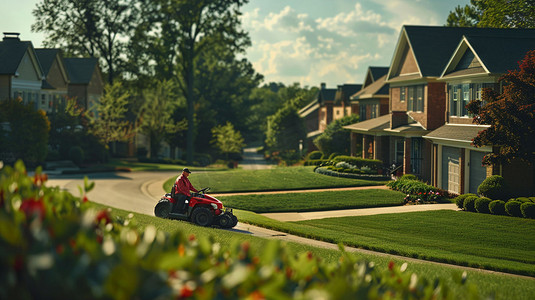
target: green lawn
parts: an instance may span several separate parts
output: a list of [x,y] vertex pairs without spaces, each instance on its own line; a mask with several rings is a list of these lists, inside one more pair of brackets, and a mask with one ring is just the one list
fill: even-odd
[[[362,180],[333,177],[319,174],[313,172],[314,166],[305,167],[299,166],[297,167],[281,167],[269,169],[255,170],[246,170],[238,169],[218,172],[202,173],[193,172],[189,178],[193,185],[198,188],[210,187],[212,193],[236,192],[305,189],[339,187],[382,185],[387,183],[384,181]],[[173,183],[176,178],[170,178],[164,185],[164,190],[170,190]]]
[[259,213],[272,212],[294,212],[317,211],[378,207],[403,205],[405,194],[396,191],[377,189],[371,189],[367,190],[338,191],[322,192],[292,193],[224,196],[217,197],[223,202],[226,207],[235,208]]
[[[138,227],[143,228],[149,225],[154,225],[160,230],[171,233],[178,231],[187,236],[193,234],[198,237],[207,236],[224,245],[236,245],[247,240],[253,249],[260,251],[266,247],[269,240],[227,230],[200,227],[183,221],[166,220],[150,216],[134,213],[133,221]],[[468,271],[468,282],[477,286],[481,296],[494,295],[497,300],[514,299],[531,299],[535,293],[535,279],[518,278],[513,276],[485,273],[477,271]],[[455,287],[453,275],[463,273],[455,267],[441,266],[426,262],[409,262],[407,272],[414,272],[431,280],[438,278],[445,281],[450,287]],[[295,253],[301,253],[305,251],[310,251],[316,256],[326,261],[333,262],[339,260],[341,256],[340,251],[331,250],[294,243],[283,243],[289,249]],[[386,268],[391,260],[400,266],[406,261],[402,259],[394,259],[388,256],[355,253],[355,257],[375,262],[378,267]],[[130,212],[113,209],[113,215],[125,218]],[[247,214],[255,214],[242,211],[236,211],[240,220]],[[461,291],[453,289],[455,299],[462,298]]]
[[465,212],[447,211],[438,211],[337,218],[295,222],[279,222],[247,211],[238,211],[240,220],[283,231],[311,238],[405,256],[520,274],[535,275],[535,220]]
[[[186,166],[171,164],[150,163],[134,162],[125,160],[117,159],[112,159],[112,160],[100,167],[114,168],[121,169],[129,169],[132,171],[180,171]],[[225,167],[210,167],[188,167],[192,172],[205,171],[218,171],[229,170]]]

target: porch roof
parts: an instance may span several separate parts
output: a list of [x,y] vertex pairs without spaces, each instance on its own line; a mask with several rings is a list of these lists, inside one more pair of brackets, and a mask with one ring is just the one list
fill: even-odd
[[447,124],[440,127],[424,136],[424,138],[439,141],[451,141],[460,142],[471,143],[473,139],[477,136],[479,132],[484,130],[488,128],[488,126],[474,125],[461,125]]
[[390,128],[390,115],[388,114],[379,117],[364,121],[345,126],[342,128],[357,132],[379,132],[383,131],[388,128]]

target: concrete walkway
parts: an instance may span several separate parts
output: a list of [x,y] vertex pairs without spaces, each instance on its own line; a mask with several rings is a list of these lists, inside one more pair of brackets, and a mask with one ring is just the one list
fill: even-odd
[[273,167],[274,165],[267,162],[262,154],[257,153],[257,148],[253,147],[244,148],[243,155],[243,160],[239,164],[240,167],[245,170],[250,170],[269,169]]

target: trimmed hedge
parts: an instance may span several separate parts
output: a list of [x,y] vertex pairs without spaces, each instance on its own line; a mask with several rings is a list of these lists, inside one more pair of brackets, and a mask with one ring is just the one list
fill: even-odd
[[531,202],[526,202],[521,204],[520,208],[522,215],[526,218],[535,219],[535,203]]
[[403,177],[397,180],[387,183],[387,186],[393,190],[400,191],[406,194],[405,203],[418,203],[441,202],[448,202],[444,193],[440,189],[433,186],[427,184],[418,180],[408,179],[403,179]]
[[469,197],[470,196],[477,196],[477,195],[470,193],[466,193],[468,194],[463,194],[456,197],[454,200],[456,204],[459,209],[464,209],[464,202],[465,198]]
[[465,198],[463,205],[463,207],[465,211],[476,212],[475,205],[475,201],[480,198],[477,196],[469,196]]
[[318,160],[323,159],[324,155],[321,151],[316,150],[311,152],[306,156],[306,160]]
[[336,171],[335,169],[331,169],[327,167],[318,167],[313,171],[316,173],[329,176],[347,178],[356,179],[377,180],[387,180],[391,179],[387,176],[383,175],[370,174],[356,173],[347,173]]
[[505,199],[509,199],[509,192],[505,180],[502,176],[496,175],[487,178],[482,182],[478,188],[477,192],[479,196],[487,197],[494,200]]
[[490,202],[492,202],[493,201],[489,198],[485,197],[479,197],[475,202],[475,208],[478,213],[484,213],[488,214],[490,213],[489,206]]
[[520,209],[520,207],[522,203],[519,201],[513,200],[511,200],[505,203],[505,209],[508,215],[516,217],[522,217],[522,213]]
[[355,166],[360,169],[366,166],[373,170],[377,170],[383,166],[383,162],[381,160],[367,159],[363,159],[363,158],[344,155],[341,155],[337,156],[332,159],[334,165],[335,164],[343,161]]
[[317,159],[315,160],[306,160],[304,163],[305,166],[316,166],[325,165],[329,163],[331,161],[327,159]]
[[492,213],[490,214],[499,215],[507,215],[505,208],[505,202],[502,200],[495,200],[489,203],[489,211]]

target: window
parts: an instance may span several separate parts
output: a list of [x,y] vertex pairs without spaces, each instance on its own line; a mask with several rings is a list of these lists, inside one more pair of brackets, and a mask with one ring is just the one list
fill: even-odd
[[412,86],[408,87],[408,96],[407,109],[408,111],[423,112],[424,104],[424,85],[418,85],[416,86]]
[[413,109],[415,97],[415,91],[414,86],[412,86],[408,88],[408,98],[407,107],[407,111],[414,111]]
[[412,138],[411,141],[411,173],[414,174],[421,174],[422,166],[423,155],[422,150],[422,138]]
[[400,100],[401,102],[405,102],[406,98],[406,87],[401,87],[400,90]]
[[423,112],[424,111],[423,107],[424,107],[423,103],[424,91],[424,86],[422,85],[420,85],[416,87],[416,107],[415,111]]
[[370,118],[376,118],[378,114],[377,112],[378,108],[378,104],[372,104],[371,107],[371,113]]
[[361,104],[359,108],[360,110],[359,120],[362,121],[366,120],[366,106]]
[[467,106],[471,99],[470,94],[470,84],[463,84],[462,86],[462,90],[463,94],[461,107],[460,108],[461,116],[467,116],[468,114],[466,107]]
[[450,107],[450,115],[453,116],[457,116],[458,114],[458,105],[460,96],[459,93],[459,87],[456,85],[452,85],[450,89],[451,100]]

